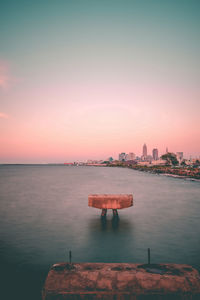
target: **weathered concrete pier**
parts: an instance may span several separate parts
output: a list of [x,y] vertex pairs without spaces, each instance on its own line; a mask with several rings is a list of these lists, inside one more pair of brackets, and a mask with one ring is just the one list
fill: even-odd
[[123,300],[133,300],[152,299],[157,300],[164,299],[183,300],[200,299],[200,276],[198,271],[188,265],[168,264],[143,264],[115,263],[77,263],[73,264],[67,263],[60,263],[52,266],[47,277],[42,294],[42,300],[75,300],[84,299]]
[[112,209],[113,211],[113,216],[118,216],[118,212],[117,211],[118,209],[122,209],[133,206],[133,195],[131,194],[93,194],[88,196],[88,206],[100,209],[102,209],[102,212],[101,217],[106,216],[107,212],[107,209]]

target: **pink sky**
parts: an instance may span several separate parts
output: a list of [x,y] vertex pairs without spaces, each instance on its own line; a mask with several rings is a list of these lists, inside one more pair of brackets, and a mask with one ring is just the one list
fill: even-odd
[[143,143],[147,144],[148,154],[152,154],[152,148],[158,148],[160,155],[165,153],[166,147],[172,152],[184,151],[184,157],[200,157],[200,128],[199,124],[200,98],[200,59],[199,11],[197,1],[192,6],[190,1],[181,6],[175,1],[159,2],[153,1],[127,1],[126,6],[123,2],[112,0],[105,5],[104,1],[89,1],[87,5],[80,2],[76,5],[71,1],[64,1],[58,5],[55,1],[46,6],[41,1],[31,6],[16,2],[12,12],[6,1],[0,16],[1,23],[0,30],[0,149],[0,163],[58,162],[93,159],[106,159],[110,156],[117,158],[120,152],[132,152],[141,156]]
[[43,86],[36,89],[32,87],[27,87],[26,82],[21,82],[0,93],[13,100],[9,105],[5,104],[5,109],[0,113],[1,130],[1,162],[59,162],[75,160],[83,160],[90,158],[105,159],[110,156],[117,158],[119,152],[133,152],[141,156],[143,143],[147,144],[149,155],[154,147],[158,148],[160,154],[165,152],[166,146],[171,152],[183,151],[186,156],[193,155],[199,156],[198,150],[200,145],[198,122],[199,118],[198,113],[199,103],[194,106],[187,105],[192,87],[177,87],[159,82],[143,82],[136,82],[134,86],[123,82],[119,84],[96,83],[59,85],[58,84]]

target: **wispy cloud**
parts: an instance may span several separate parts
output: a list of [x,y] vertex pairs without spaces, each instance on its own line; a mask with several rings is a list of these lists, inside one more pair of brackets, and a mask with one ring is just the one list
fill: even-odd
[[4,119],[8,119],[10,117],[8,115],[2,112],[0,112],[0,118]]

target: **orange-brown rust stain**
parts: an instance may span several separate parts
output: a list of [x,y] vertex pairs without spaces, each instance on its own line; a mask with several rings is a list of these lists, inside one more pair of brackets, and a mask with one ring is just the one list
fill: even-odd
[[88,196],[88,206],[89,206],[101,209],[121,209],[133,206],[133,196],[130,194],[94,194]]
[[[166,264],[156,265],[123,264],[117,263],[99,263],[91,264],[93,263],[73,264],[62,263],[54,266],[50,270],[45,283],[43,295],[43,300],[72,299],[108,299],[124,299],[129,300],[134,299],[138,300],[141,294],[150,295],[154,294],[159,295],[183,294],[183,298],[178,299],[193,299],[193,295],[196,297],[200,296],[200,277],[198,271],[189,266],[185,265]],[[157,274],[156,271],[162,271],[162,274]],[[188,295],[188,298],[184,298],[186,294]],[[163,298],[155,298],[159,300]]]

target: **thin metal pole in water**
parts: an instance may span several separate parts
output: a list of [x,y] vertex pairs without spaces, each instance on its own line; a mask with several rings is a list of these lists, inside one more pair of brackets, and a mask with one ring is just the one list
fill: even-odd
[[71,249],[69,252],[69,261],[71,265],[72,254]]
[[150,248],[148,248],[148,264],[150,264]]

